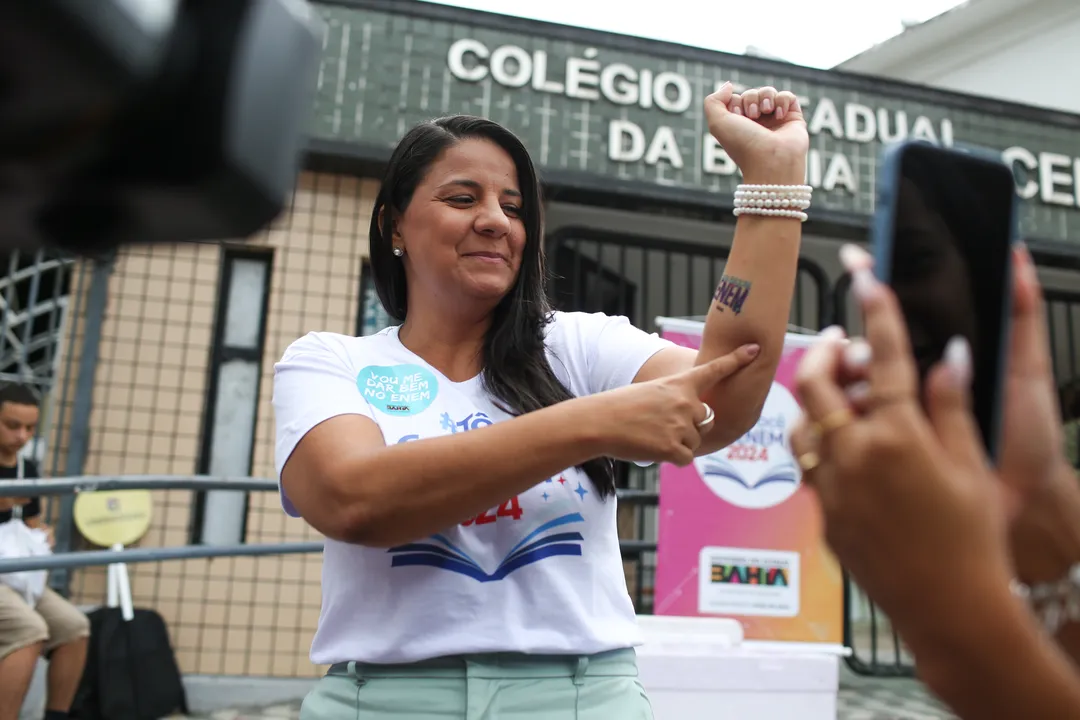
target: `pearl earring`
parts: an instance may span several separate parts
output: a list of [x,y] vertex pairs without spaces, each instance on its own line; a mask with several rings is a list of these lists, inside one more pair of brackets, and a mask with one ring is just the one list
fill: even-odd
[[404,252],[402,248],[394,246],[392,253],[393,252],[394,256],[399,257],[403,256]]

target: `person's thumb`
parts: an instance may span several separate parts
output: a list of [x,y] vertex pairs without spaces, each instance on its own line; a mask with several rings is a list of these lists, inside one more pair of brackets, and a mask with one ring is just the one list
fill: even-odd
[[972,377],[971,349],[966,339],[958,336],[950,340],[946,347],[942,362],[935,365],[927,375],[925,390],[926,411],[929,419],[941,444],[952,460],[968,467],[986,465],[986,458],[978,428],[971,411],[969,402]]
[[729,80],[713,93],[707,96],[705,101],[707,106],[714,106],[717,111],[728,112],[728,105],[734,95],[734,86]]
[[760,347],[755,344],[748,344],[740,347],[731,352],[690,369],[683,374],[683,378],[691,384],[699,395],[704,392],[750,363],[760,353]]
[[729,121],[733,115],[729,109],[729,105],[734,95],[734,86],[729,80],[714,92],[706,97],[704,102],[707,121],[710,129],[715,132],[717,128]]

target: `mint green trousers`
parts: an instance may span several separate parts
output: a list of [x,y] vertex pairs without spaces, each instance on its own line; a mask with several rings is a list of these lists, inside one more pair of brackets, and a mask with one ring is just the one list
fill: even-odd
[[511,654],[468,655],[403,665],[369,665],[350,663],[335,664],[303,702],[300,720],[578,720],[653,720],[651,705],[637,675],[636,653],[632,650],[619,650],[592,656],[531,656]]

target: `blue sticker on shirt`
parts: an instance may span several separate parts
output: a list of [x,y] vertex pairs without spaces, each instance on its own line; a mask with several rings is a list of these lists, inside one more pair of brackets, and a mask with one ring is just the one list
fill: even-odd
[[438,381],[430,370],[415,364],[403,364],[392,366],[368,366],[361,370],[357,377],[357,386],[365,399],[374,407],[385,414],[395,416],[411,416],[421,413],[431,405],[438,393]]

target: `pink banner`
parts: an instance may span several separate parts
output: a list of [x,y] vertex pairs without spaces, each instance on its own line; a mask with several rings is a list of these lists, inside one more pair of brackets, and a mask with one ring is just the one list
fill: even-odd
[[[823,541],[819,507],[813,493],[801,485],[801,472],[788,447],[787,434],[801,411],[792,390],[795,368],[814,337],[789,334],[776,377],[758,424],[738,442],[687,467],[661,466],[655,613],[661,615],[733,617],[743,622],[746,639],[842,644],[843,584],[841,569]],[[664,320],[664,337],[694,350],[700,346],[702,323]]]

